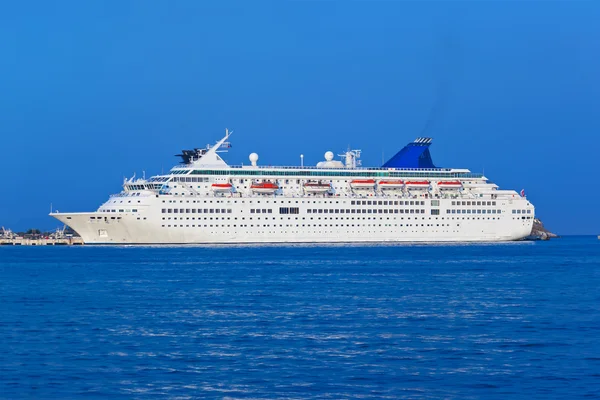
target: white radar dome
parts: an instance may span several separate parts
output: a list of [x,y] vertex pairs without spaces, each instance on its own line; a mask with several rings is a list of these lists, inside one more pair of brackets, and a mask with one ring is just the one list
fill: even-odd
[[257,153],[252,153],[249,155],[249,159],[252,164],[252,165],[256,165],[257,161],[258,161],[259,157]]
[[334,156],[333,152],[329,151],[328,150],[325,154],[325,157],[326,161],[332,161],[334,157]]

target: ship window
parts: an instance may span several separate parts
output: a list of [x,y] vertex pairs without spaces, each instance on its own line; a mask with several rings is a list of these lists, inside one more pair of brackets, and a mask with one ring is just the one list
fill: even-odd
[[166,209],[162,209],[162,213],[166,213]]

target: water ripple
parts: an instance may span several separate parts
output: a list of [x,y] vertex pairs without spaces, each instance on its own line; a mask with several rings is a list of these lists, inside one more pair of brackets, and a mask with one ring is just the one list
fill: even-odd
[[600,306],[600,247],[596,238],[569,238],[543,243],[443,245],[277,245],[237,246],[0,248],[0,398],[197,398],[252,399],[361,398],[365,399],[594,398],[600,393]]

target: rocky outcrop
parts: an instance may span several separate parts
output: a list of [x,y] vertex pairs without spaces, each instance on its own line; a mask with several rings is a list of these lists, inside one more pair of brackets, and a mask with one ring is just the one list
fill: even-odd
[[551,238],[555,238],[559,236],[547,230],[544,226],[541,220],[535,218],[530,236],[525,239],[528,240],[548,240]]

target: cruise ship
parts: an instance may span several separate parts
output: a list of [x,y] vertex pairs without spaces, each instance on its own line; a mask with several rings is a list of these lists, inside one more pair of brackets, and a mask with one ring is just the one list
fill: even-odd
[[326,152],[323,160],[315,166],[259,166],[257,153],[249,154],[250,165],[233,166],[226,163],[222,156],[230,146],[230,132],[226,130],[225,136],[214,145],[183,151],[178,156],[182,161],[165,174],[142,179],[126,179],[121,192],[113,195],[95,211],[80,213],[54,212],[50,214],[77,232],[86,244],[162,244],[396,242],[444,242],[511,241],[523,239],[530,234],[535,215],[534,208],[522,191],[502,190],[482,174],[473,173],[467,169],[439,168],[434,165],[430,152],[431,138],[419,138],[403,148],[379,168],[361,168],[360,150],[347,150],[336,159],[331,151]]

